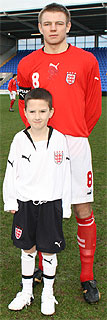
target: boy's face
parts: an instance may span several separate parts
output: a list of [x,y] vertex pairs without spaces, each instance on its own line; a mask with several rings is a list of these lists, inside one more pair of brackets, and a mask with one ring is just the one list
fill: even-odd
[[50,45],[54,45],[58,44],[62,42],[66,39],[66,33],[69,32],[71,25],[70,21],[66,26],[66,15],[62,12],[53,12],[45,11],[42,16],[42,20],[40,24],[39,22],[39,29],[42,34],[43,34],[45,43],[47,43]]
[[48,104],[45,100],[40,100],[30,99],[32,100],[28,100],[27,104],[27,108],[25,112],[26,117],[28,121],[31,126],[32,130],[33,129],[39,130],[45,128],[43,127],[47,127],[48,120],[52,117],[54,110],[50,110]]

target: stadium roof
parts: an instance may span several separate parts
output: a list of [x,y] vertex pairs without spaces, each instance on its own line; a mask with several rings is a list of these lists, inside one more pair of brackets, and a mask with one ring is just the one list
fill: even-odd
[[99,0],[22,0],[24,1],[20,0],[17,1],[13,0],[3,0],[0,5],[0,12],[18,11],[23,10],[40,9],[44,7],[44,6],[53,2],[55,2],[66,6],[75,5],[89,4],[94,3],[107,2],[107,0],[103,1]]
[[[106,26],[107,19],[107,1],[99,2],[95,1],[95,3],[94,4],[92,0],[92,3],[88,4],[76,5],[66,5],[66,7],[70,10],[71,14],[72,27],[69,33],[69,36],[73,36],[94,35],[103,35],[107,34],[107,29],[106,31],[107,25]],[[38,9],[23,10],[15,11],[8,11],[2,12],[0,13],[1,23],[1,28],[0,32],[2,36],[3,35],[12,39],[22,39],[29,38],[40,37],[39,31],[38,28],[38,14],[42,7]]]

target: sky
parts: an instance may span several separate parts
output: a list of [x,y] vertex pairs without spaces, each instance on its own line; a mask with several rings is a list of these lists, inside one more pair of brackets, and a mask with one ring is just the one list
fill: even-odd
[[0,5],[0,12],[14,11],[27,10],[34,9],[38,9],[42,8],[46,5],[51,3],[54,2],[65,5],[65,6],[74,5],[82,4],[99,3],[107,3],[107,0],[103,1],[99,0],[89,0],[91,1],[85,0],[52,0],[17,0],[19,1],[11,0],[3,0],[1,4]]

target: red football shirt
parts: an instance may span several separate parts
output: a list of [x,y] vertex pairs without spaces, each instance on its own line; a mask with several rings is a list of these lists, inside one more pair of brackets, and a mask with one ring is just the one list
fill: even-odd
[[43,51],[43,49],[33,52],[21,60],[18,66],[18,76],[17,76],[19,88],[19,111],[23,121],[27,127],[28,123],[26,117],[25,119],[24,110],[24,97],[27,91],[31,90],[32,88],[41,87],[50,91],[53,97],[54,116],[49,121],[49,125],[58,130],[64,134],[75,136],[88,137],[96,124],[101,114],[101,86],[98,62],[94,55],[86,51],[70,45],[67,51],[57,54],[48,54]]
[[10,92],[13,91],[17,91],[16,82],[16,80],[12,78],[9,82],[8,85],[8,89]]

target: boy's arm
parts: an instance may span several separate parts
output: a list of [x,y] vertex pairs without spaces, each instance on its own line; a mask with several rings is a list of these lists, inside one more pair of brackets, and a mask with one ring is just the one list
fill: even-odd
[[18,210],[18,204],[16,194],[16,188],[17,166],[16,146],[16,145],[14,141],[13,141],[11,145],[11,146],[8,158],[6,172],[5,171],[5,176],[3,184],[3,195],[4,207],[4,211],[13,211],[12,213],[16,213],[15,212],[13,212]]
[[15,214],[16,210],[11,210],[9,211],[13,214]]
[[62,199],[63,213],[63,218],[70,218],[72,212],[71,211],[71,174],[70,163],[70,159],[67,146],[66,139],[65,137],[65,147],[64,158],[63,175],[63,195]]

